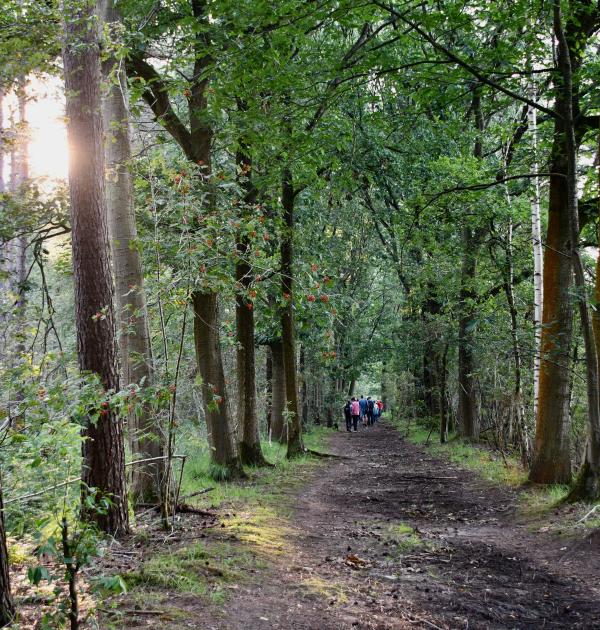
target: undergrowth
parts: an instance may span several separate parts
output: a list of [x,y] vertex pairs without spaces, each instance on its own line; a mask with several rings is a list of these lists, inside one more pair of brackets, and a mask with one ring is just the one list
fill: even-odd
[[[123,576],[130,592],[126,596],[130,602],[143,601],[162,602],[164,593],[169,592],[196,596],[207,604],[222,604],[236,583],[249,579],[255,570],[265,566],[269,558],[283,552],[289,540],[287,520],[293,508],[288,498],[293,496],[292,490],[304,483],[314,469],[324,461],[309,454],[288,461],[285,445],[267,442],[263,443],[263,453],[273,467],[246,468],[248,479],[231,481],[215,481],[207,446],[199,440],[187,447],[187,461],[183,471],[180,493],[181,500],[200,508],[218,510],[222,525],[203,541],[171,552],[163,552],[152,555],[140,566]],[[303,436],[307,449],[321,450],[332,431],[318,426]],[[187,496],[206,488],[211,488],[210,492],[194,497]],[[316,584],[310,584],[311,589],[318,590]]]

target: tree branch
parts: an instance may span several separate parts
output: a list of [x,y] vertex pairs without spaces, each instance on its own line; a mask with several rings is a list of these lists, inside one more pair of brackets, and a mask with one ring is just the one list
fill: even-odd
[[157,71],[144,59],[138,55],[129,58],[127,62],[127,68],[130,75],[141,77],[147,83],[144,87],[143,98],[151,109],[157,121],[164,127],[180,146],[188,159],[194,160],[194,149],[190,132],[175,112],[169,99],[167,87]]

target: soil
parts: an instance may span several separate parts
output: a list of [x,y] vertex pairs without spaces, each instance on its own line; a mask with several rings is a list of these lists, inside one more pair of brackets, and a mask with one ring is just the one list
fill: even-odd
[[[528,520],[517,511],[518,491],[484,482],[474,474],[429,454],[426,447],[411,445],[391,426],[381,425],[356,433],[337,432],[330,438],[330,452],[343,457],[324,460],[300,488],[286,489],[292,511],[287,524],[286,542],[281,551],[270,555],[266,564],[251,570],[251,576],[230,587],[232,592],[221,605],[201,603],[197,598],[173,593],[169,602],[184,614],[174,623],[131,612],[121,627],[198,628],[209,630],[306,630],[435,628],[440,629],[600,629],[600,536],[581,534],[569,537],[548,530],[547,523]],[[225,537],[227,526],[201,530],[209,537]]]

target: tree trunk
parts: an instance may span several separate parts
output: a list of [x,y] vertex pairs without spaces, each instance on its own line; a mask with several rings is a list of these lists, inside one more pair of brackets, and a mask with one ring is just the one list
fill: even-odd
[[271,348],[267,346],[265,372],[266,386],[266,395],[265,399],[266,409],[266,419],[267,435],[271,437],[272,421],[273,399],[273,364]]
[[295,333],[293,313],[293,249],[295,193],[292,182],[292,175],[289,169],[285,168],[283,172],[282,191],[283,221],[284,229],[281,241],[281,284],[284,303],[281,316],[283,363],[285,379],[286,403],[286,412],[285,423],[287,427],[287,458],[293,457],[304,452],[301,419],[299,411],[297,377],[295,343]]
[[2,489],[1,480],[0,481],[0,627],[3,627],[11,623],[15,615],[15,609],[11,594],[10,585],[9,565],[6,538],[4,512]]
[[236,295],[236,300],[237,362],[239,426],[241,431],[241,438],[239,443],[240,457],[243,464],[252,465],[262,465],[266,464],[261,448],[258,418],[256,408],[255,345],[254,335],[255,329],[253,302],[246,297],[247,292],[251,284],[252,278],[252,270],[247,261],[248,251],[248,242],[242,238],[237,243],[238,259],[235,267],[236,281],[242,288],[243,292]]
[[[82,372],[96,373],[106,391],[117,391],[119,387],[115,335],[115,327],[104,182],[103,136],[100,89],[101,81],[99,46],[96,29],[90,27],[94,20],[94,2],[65,0],[62,5],[65,30],[63,54],[66,99],[67,129],[70,152],[69,176],[72,250],[75,288],[75,313],[79,367]],[[124,462],[123,422],[111,409],[102,408],[96,422],[89,421],[83,428],[82,512],[85,517],[95,520],[102,530],[113,535],[122,535],[129,530]],[[85,508],[88,488],[95,488],[101,496],[109,498],[111,502],[105,513]]]
[[[439,369],[441,361],[439,354],[439,343],[438,334],[434,333],[427,333],[427,338],[425,344],[423,355],[423,373],[422,377],[423,387],[423,400],[425,404],[426,412],[429,417],[433,418],[439,415],[441,411],[439,405],[440,396],[439,391]],[[430,294],[427,299],[423,302],[421,317],[424,329],[427,330],[430,322],[435,320],[439,315],[442,309],[442,305],[435,297],[433,292],[435,288],[433,284],[429,282],[428,287]]]
[[[5,322],[5,311],[8,306],[6,297],[8,293],[8,283],[3,279],[4,275],[7,271],[8,255],[8,245],[0,242],[0,322]],[[5,193],[5,186],[4,171],[5,165],[4,128],[4,90],[0,85],[0,194]],[[0,348],[0,361],[4,359],[5,353],[4,343]]]
[[[10,242],[10,249],[12,256],[12,271],[10,281],[12,285],[12,292],[16,297],[13,307],[15,344],[12,350],[17,361],[21,360],[26,349],[26,298],[28,269],[27,262],[27,252],[28,242],[26,236],[21,236]],[[27,119],[27,103],[26,82],[25,78],[20,77],[17,82],[16,90],[18,106],[18,127],[14,126],[15,142],[11,152],[11,193],[16,196],[22,196],[29,177],[29,131]],[[19,387],[14,395],[18,399],[22,399],[23,394]]]
[[567,167],[567,209],[569,220],[571,250],[570,255],[573,265],[582,334],[585,348],[587,386],[588,418],[588,439],[584,462],[578,476],[576,484],[569,498],[573,500],[585,499],[594,500],[600,498],[600,395],[598,369],[598,357],[595,344],[593,327],[587,303],[585,273],[579,250],[579,220],[577,167],[578,163],[578,144],[576,138],[574,104],[574,71],[568,41],[564,30],[560,0],[554,0],[554,29],[559,51],[557,58],[562,80],[559,87],[564,96],[562,100],[557,98],[557,105],[563,106],[559,111],[565,128],[564,133]]
[[479,435],[479,420],[477,416],[473,348],[474,344],[473,321],[475,314],[470,303],[474,296],[473,287],[476,273],[475,240],[471,228],[464,228],[463,233],[463,260],[461,274],[461,287],[460,294],[461,312],[459,320],[458,359],[459,357],[458,374],[459,402],[458,411],[460,423],[460,434],[467,439],[477,439]]
[[[129,170],[131,159],[127,79],[124,71],[118,69],[117,60],[111,57],[103,64],[104,77],[109,87],[103,102],[104,127],[106,135],[105,148],[107,173],[106,184],[108,217],[116,285],[116,311],[118,316],[119,344],[121,364],[121,382],[123,387],[133,384],[145,387],[153,383],[153,365],[141,259],[137,241],[137,233],[131,176]],[[164,440],[156,423],[147,409],[136,415],[131,413],[128,418],[129,439],[133,458],[139,460],[161,457],[164,453]],[[165,463],[151,462],[132,466],[131,492],[134,502],[152,503],[160,500],[162,480],[165,470]],[[120,17],[113,0],[101,0],[101,13],[104,21],[110,26],[119,25]]]
[[[354,395],[355,390],[356,386],[356,379],[352,377],[348,390],[348,397],[353,397]],[[384,388],[383,381],[383,377],[382,379],[382,402],[383,400]]]
[[300,347],[299,363],[300,385],[301,420],[303,429],[306,429],[308,424],[309,410],[309,401],[307,379],[305,349],[303,344]]
[[203,293],[196,291],[192,296],[194,315],[194,331],[195,347],[198,366],[202,380],[202,392],[207,425],[208,438],[213,466],[212,476],[224,479],[243,476],[243,470],[233,437],[223,367],[219,335],[218,296],[213,292]]
[[[577,85],[565,90],[566,64],[571,65],[567,73],[573,81],[578,81],[578,72],[588,39],[598,26],[598,12],[591,10],[592,2],[575,3],[566,28],[567,35],[562,34],[556,61],[560,75],[555,78],[554,133],[550,167],[549,220],[544,252],[543,287],[543,307],[539,396],[533,462],[529,480],[539,483],[568,483],[571,478],[569,427],[569,356],[572,334],[572,312],[571,299],[572,261],[571,254],[575,254],[576,272],[580,277],[581,271],[578,259],[578,235],[572,238],[573,215],[577,207],[577,193],[571,181],[576,180],[575,166],[569,160],[576,160],[576,152],[583,135],[579,109],[579,89]],[[590,372],[590,354],[587,349],[591,339],[586,339],[586,347],[588,379]],[[554,3],[556,29],[561,20],[556,18],[556,11],[561,12],[558,3]],[[590,391],[592,384],[588,381],[588,397],[594,397],[598,394]],[[567,124],[567,117],[574,123]]]
[[[525,422],[525,415],[523,407],[522,384],[522,367],[521,352],[518,331],[518,315],[514,293],[514,271],[512,257],[512,221],[509,225],[507,252],[506,276],[504,286],[511,322],[511,336],[515,378],[514,393],[512,404],[514,410],[516,434],[517,440],[521,455],[521,460],[524,466],[529,466],[531,459],[531,453],[530,440]],[[510,431],[508,437],[509,442],[514,441]]]
[[[532,243],[534,266],[534,344],[533,385],[533,414],[534,422],[537,415],[537,411],[539,396],[540,354],[542,327],[541,329],[543,304],[543,249],[541,229],[540,194],[540,187],[539,180],[536,176],[533,181],[534,189],[533,198],[531,204]],[[528,111],[529,125],[532,138],[532,147],[534,154],[534,161],[532,167],[533,174],[538,174],[537,149],[538,136],[537,131],[537,110],[531,106]]]
[[569,483],[571,479],[571,468],[569,422],[569,357],[572,334],[572,317],[571,294],[572,269],[571,260],[567,254],[570,250],[568,204],[568,193],[566,181],[567,170],[565,158],[563,123],[556,119],[552,152],[549,198],[549,216],[543,265],[543,310],[541,336],[540,379],[533,461],[529,477],[531,481],[538,483]]
[[[597,471],[600,470],[600,454],[599,450],[600,442],[600,435],[592,433],[593,427],[589,426],[589,431],[588,442],[582,472],[581,470],[580,475],[584,480],[589,472]],[[592,320],[597,359],[600,361],[600,312],[598,308],[592,310]],[[596,263],[596,272],[594,290],[594,301],[596,305],[600,304],[600,256],[597,256]],[[598,155],[600,155],[600,132],[598,135]],[[600,185],[600,163],[598,166],[598,177]],[[593,470],[589,471],[584,470],[587,464]],[[599,214],[600,212],[600,204],[599,206]]]
[[[241,431],[239,446],[240,457],[243,464],[257,466],[261,466],[267,463],[262,453],[256,404],[256,375],[254,303],[249,294],[253,278],[252,267],[249,262],[250,244],[247,236],[239,233],[237,237],[236,250],[235,278],[238,289],[236,296],[237,365],[239,426]],[[242,221],[250,217],[248,206],[256,202],[257,191],[251,181],[251,157],[245,142],[242,138],[239,143],[239,149],[236,154],[236,162],[243,177],[242,185],[245,191]],[[245,110],[245,104],[238,99],[238,109]]]
[[448,408],[447,397],[447,365],[448,343],[446,343],[443,352],[439,361],[438,371],[439,385],[439,402],[440,424],[440,443],[444,443],[447,441],[449,430]]
[[[460,433],[464,438],[476,440],[479,436],[479,420],[477,412],[474,351],[474,328],[473,321],[475,317],[473,302],[476,295],[474,287],[477,267],[477,255],[483,233],[481,228],[473,228],[465,226],[462,233],[463,257],[461,272],[460,308],[458,350],[459,358],[459,370],[458,374]],[[484,126],[481,103],[480,87],[476,86],[473,91],[472,106],[477,134],[474,149],[474,158],[483,159],[483,149],[482,145]]]
[[287,432],[284,421],[286,394],[285,379],[283,359],[283,353],[281,340],[277,340],[271,343],[270,347],[272,359],[272,406],[271,429],[271,438],[282,443],[287,443]]

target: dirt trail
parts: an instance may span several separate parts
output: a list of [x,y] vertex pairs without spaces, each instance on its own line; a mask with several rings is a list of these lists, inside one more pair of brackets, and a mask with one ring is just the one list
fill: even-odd
[[[284,629],[293,630],[441,628],[445,629],[600,628],[600,551],[598,540],[569,540],[541,532],[534,532],[516,517],[516,493],[485,483],[473,474],[429,455],[426,449],[407,443],[394,428],[383,425],[356,434],[336,433],[330,441],[330,451],[346,457],[328,461],[302,490],[290,494],[293,511],[284,552],[276,555],[248,581],[237,586],[234,594],[217,610],[196,609],[196,621],[181,622],[180,627],[226,630]],[[368,563],[359,569],[347,561],[349,554]]]

